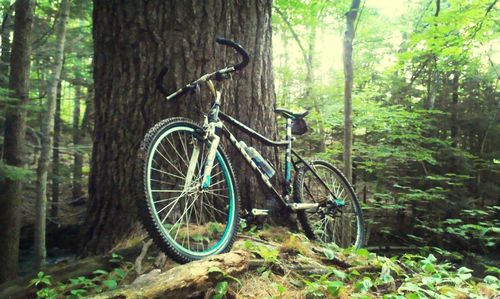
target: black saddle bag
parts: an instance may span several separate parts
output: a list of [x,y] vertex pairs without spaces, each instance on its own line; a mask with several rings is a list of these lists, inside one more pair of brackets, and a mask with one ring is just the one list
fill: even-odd
[[292,134],[295,135],[301,135],[305,134],[308,130],[307,124],[303,118],[296,118],[292,120]]

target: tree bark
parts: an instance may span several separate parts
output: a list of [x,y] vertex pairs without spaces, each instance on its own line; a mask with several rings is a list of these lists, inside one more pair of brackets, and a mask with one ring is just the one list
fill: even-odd
[[353,41],[355,33],[355,30],[354,26],[360,4],[360,0],[353,0],[349,11],[346,15],[346,29],[343,42],[343,53],[344,75],[345,76],[344,83],[344,150],[343,155],[344,169],[344,173],[348,180],[352,181],[352,141],[353,137],[352,130],[352,99],[353,77],[352,55],[353,49]]
[[55,107],[54,124],[54,144],[52,152],[52,198],[50,212],[50,217],[55,219],[58,215],[58,210],[60,186],[60,172],[59,174],[60,166],[60,155],[59,148],[60,144],[61,126],[61,107],[62,85],[60,80],[57,86],[57,91]]
[[[9,84],[9,77],[8,79],[11,46],[11,42],[10,38],[11,32],[11,28],[12,10],[10,6],[4,7],[4,14],[2,18],[1,46],[0,69],[0,94],[2,97],[5,93],[5,90],[8,90]],[[0,110],[5,110],[5,104],[2,100],[0,103]],[[0,117],[0,128],[4,128],[4,119]],[[3,151],[3,145],[0,149],[0,156]]]
[[0,87],[4,88],[8,88],[9,79],[8,74],[10,58],[11,44],[10,36],[11,32],[11,25],[12,13],[10,8],[5,8],[4,15],[2,19],[1,46],[0,71]]
[[35,234],[34,238],[35,244],[35,268],[40,269],[45,265],[46,255],[46,242],[45,237],[46,225],[47,187],[47,179],[50,156],[50,152],[53,146],[55,105],[57,94],[57,87],[59,83],[63,63],[66,28],[66,24],[69,14],[70,4],[70,0],[62,0],[59,12],[59,18],[56,25],[56,39],[54,59],[51,72],[51,76],[48,83],[46,111],[47,110],[46,118],[47,120],[42,129],[42,147],[39,159],[37,171],[36,198],[36,213]]
[[[203,96],[187,96],[167,103],[155,86],[155,79],[163,66],[169,67],[165,82],[172,92],[203,74],[234,62],[240,57],[230,49],[215,43],[215,37],[220,36],[236,40],[248,50],[252,58],[250,64],[231,80],[224,81],[222,110],[271,138],[276,136],[275,116],[273,110],[275,103],[271,58],[271,0],[249,1],[162,1],[158,0],[116,1],[104,1],[94,0],[94,39],[95,123],[89,192],[90,205],[86,219],[86,227],[83,237],[83,252],[88,253],[107,251],[119,241],[133,233],[137,225],[136,200],[143,200],[141,171],[137,162],[137,154],[140,143],[146,131],[161,119],[174,116],[185,116],[201,121],[200,115],[195,108],[200,101],[205,111],[212,100]],[[255,205],[262,207],[265,203],[265,196],[256,191],[261,190],[251,169],[240,158],[232,160],[234,169],[238,170],[240,192],[243,207],[248,209]],[[256,145],[259,151],[272,162],[276,161],[273,148],[265,150]],[[255,146],[249,139],[245,138],[247,144]],[[234,152],[231,148],[228,153],[234,157]]]
[[[242,273],[247,270],[249,263],[249,253],[242,251],[236,251],[219,255],[205,259],[178,266],[163,273],[147,277],[147,273],[142,281],[137,280],[130,285],[120,289],[99,294],[90,298],[98,299],[111,298],[170,298],[174,299],[179,298],[198,298],[209,289],[213,287],[227,276],[235,276]],[[213,269],[220,269],[220,271],[213,271]]]
[[[29,79],[31,48],[31,41],[33,17],[35,0],[18,0],[15,4],[14,34],[10,62],[9,88],[15,101],[7,107],[4,136],[3,164],[16,167],[23,167],[23,159],[26,116],[26,105],[29,99]],[[0,180],[0,228],[0,260],[0,283],[16,277],[19,252],[19,241],[21,213],[21,180],[6,177]]]

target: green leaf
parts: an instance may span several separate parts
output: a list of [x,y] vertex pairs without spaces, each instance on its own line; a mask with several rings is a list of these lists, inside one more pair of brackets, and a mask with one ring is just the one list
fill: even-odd
[[77,297],[78,298],[84,297],[87,293],[87,291],[83,289],[74,289],[70,291],[70,295],[71,294]]
[[208,270],[208,273],[224,273],[223,270],[222,271],[219,267],[213,266],[214,267],[210,267]]
[[331,272],[333,275],[341,279],[341,280],[345,280],[347,277],[347,273],[344,272],[340,270],[334,269]]
[[98,275],[108,275],[109,273],[108,271],[100,269],[94,271],[91,273]]
[[115,268],[114,271],[120,279],[122,279],[126,276],[126,272],[124,271],[120,268]]
[[104,287],[105,285],[108,289],[112,289],[111,290],[116,288],[117,286],[117,282],[116,280],[108,279],[110,280],[104,280],[103,282]]
[[13,166],[5,164],[3,160],[0,160],[0,181],[1,181],[5,178],[7,178],[14,181],[23,181],[33,179],[36,173],[32,170],[21,167]]
[[498,278],[491,275],[488,275],[484,277],[483,280],[486,284],[491,285],[499,282],[499,279]]
[[368,258],[370,253],[369,252],[368,250],[364,248],[359,248],[361,249],[357,249],[356,252],[357,255]]
[[220,295],[225,295],[227,293],[228,289],[228,282],[226,281],[222,281],[218,283],[215,288],[216,293]]
[[323,251],[324,254],[328,260],[333,260],[335,256],[335,254],[333,250],[326,248],[324,248]]
[[338,295],[341,288],[344,284],[340,281],[333,281],[327,283],[327,289],[328,293],[332,295],[332,296],[336,296]]
[[358,280],[355,284],[354,286],[357,291],[364,292],[366,292],[374,285],[369,277],[365,277],[361,280]]
[[277,289],[278,293],[282,294],[286,291],[286,287],[283,285],[279,283],[273,283],[272,285]]

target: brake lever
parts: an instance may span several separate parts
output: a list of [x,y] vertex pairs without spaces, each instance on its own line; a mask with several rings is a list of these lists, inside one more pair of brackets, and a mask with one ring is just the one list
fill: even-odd
[[195,94],[200,92],[200,84],[196,84],[192,87],[191,92],[191,94]]

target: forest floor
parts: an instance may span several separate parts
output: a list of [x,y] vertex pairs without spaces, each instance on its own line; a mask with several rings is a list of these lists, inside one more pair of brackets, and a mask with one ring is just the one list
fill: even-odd
[[[125,249],[106,257],[95,257],[50,270],[32,279],[17,282],[24,291],[10,298],[77,298],[91,296],[98,298],[189,298],[368,298],[407,299],[422,298],[500,298],[500,283],[497,277],[490,275],[481,278],[473,277],[470,269],[463,267],[457,268],[431,254],[424,256],[408,254],[390,258],[377,255],[364,249],[342,249],[322,246],[308,240],[304,235],[291,233],[285,229],[277,227],[270,227],[261,230],[239,234],[231,253],[183,265],[178,264],[165,257],[150,241],[140,240],[131,241]],[[6,297],[9,288],[13,291],[13,286],[5,286],[5,290],[0,290],[0,298]]]

